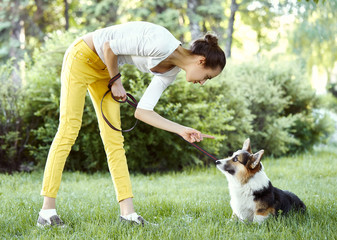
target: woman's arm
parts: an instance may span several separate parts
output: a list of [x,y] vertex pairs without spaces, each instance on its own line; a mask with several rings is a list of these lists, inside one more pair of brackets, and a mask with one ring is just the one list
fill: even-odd
[[[110,46],[109,42],[105,42],[103,48],[104,57],[106,66],[107,66],[110,77],[111,78],[118,74],[119,71],[118,66],[118,56],[114,53],[110,47]],[[113,95],[116,99],[122,99],[123,101],[126,100],[126,92],[124,88],[120,77],[119,79],[115,81],[113,85],[111,87],[111,91]]]
[[199,142],[203,140],[203,138],[213,138],[215,137],[209,135],[203,134],[200,131],[181,125],[164,118],[155,112],[154,111],[137,108],[135,112],[135,117],[140,120],[152,126],[171,132],[178,134],[186,140],[190,142]]

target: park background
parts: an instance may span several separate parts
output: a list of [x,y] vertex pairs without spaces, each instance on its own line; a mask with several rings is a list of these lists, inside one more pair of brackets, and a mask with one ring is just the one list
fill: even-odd
[[[337,163],[336,117],[337,107],[337,37],[337,0],[318,1],[214,0],[132,0],[128,1],[110,0],[93,1],[89,0],[1,0],[0,6],[0,239],[270,239],[336,239],[337,217],[336,197]],[[206,139],[200,145],[219,158],[227,156],[241,147],[244,140],[250,136],[253,152],[264,149],[263,165],[274,186],[291,191],[299,196],[307,206],[306,214],[294,214],[286,218],[281,217],[273,218],[260,225],[231,222],[230,198],[225,178],[205,156],[173,134],[140,123],[134,131],[125,134],[125,146],[131,175],[136,211],[149,221],[159,223],[158,227],[140,228],[122,225],[118,219],[119,209],[109,173],[93,107],[87,96],[81,131],[66,163],[61,186],[57,199],[58,213],[66,224],[65,228],[40,229],[35,226],[42,202],[40,194],[44,167],[49,148],[58,126],[61,63],[65,50],[76,38],[96,29],[133,20],[143,20],[163,25],[188,47],[191,40],[201,37],[208,31],[216,32],[228,58],[228,63],[222,74],[202,87],[186,83],[182,71],[174,84],[165,91],[155,110],[167,118],[216,136],[216,140]],[[123,66],[121,71],[126,89],[139,99],[152,77],[129,66]],[[122,105],[123,128],[129,128],[134,121],[133,112],[129,107]]]
[[[130,21],[148,21],[164,26],[188,48],[191,41],[210,31],[218,34],[220,46],[225,50],[228,62],[222,74],[202,87],[192,86],[184,81],[184,72],[180,73],[176,82],[164,93],[155,110],[168,119],[216,136],[216,140],[205,140],[200,145],[221,159],[240,147],[248,136],[256,150],[264,148],[266,156],[278,157],[310,150],[317,144],[333,144],[332,137],[335,130],[337,105],[337,46],[336,42],[337,22],[337,1],[248,1],[192,0],[178,1],[132,0],[128,1],[108,0],[97,1],[83,0],[46,1],[42,0],[3,0],[0,6],[0,60],[1,64],[0,73],[1,88],[0,93],[0,172],[29,171],[43,168],[51,142],[57,130],[59,109],[60,73],[64,52],[72,41],[86,33],[100,28]],[[134,131],[124,134],[129,167],[131,171],[146,173],[157,171],[178,170],[197,165],[209,165],[210,161],[175,135],[140,123]],[[81,131],[65,166],[66,170],[91,172],[107,171],[106,159],[98,129],[94,109],[87,95]],[[125,89],[139,99],[151,80],[151,76],[140,72],[129,65],[121,68]],[[123,105],[122,110],[123,127],[128,129],[133,123],[133,110]]]

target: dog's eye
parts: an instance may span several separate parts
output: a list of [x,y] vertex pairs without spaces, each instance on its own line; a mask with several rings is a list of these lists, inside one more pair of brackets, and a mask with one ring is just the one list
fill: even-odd
[[233,158],[233,162],[237,162],[238,160],[236,156]]

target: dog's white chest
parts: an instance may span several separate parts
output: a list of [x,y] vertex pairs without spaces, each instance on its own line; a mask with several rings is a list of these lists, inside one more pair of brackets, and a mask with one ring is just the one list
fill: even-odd
[[252,221],[254,217],[254,213],[255,211],[256,205],[254,201],[254,197],[252,192],[250,189],[242,187],[240,188],[232,188],[229,185],[231,198],[230,204],[234,214],[239,218],[242,220],[248,220]]

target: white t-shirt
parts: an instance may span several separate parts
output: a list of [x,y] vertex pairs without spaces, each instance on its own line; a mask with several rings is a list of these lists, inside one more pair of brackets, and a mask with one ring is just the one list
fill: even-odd
[[93,33],[93,41],[97,54],[105,64],[103,49],[104,42],[110,41],[110,46],[114,54],[118,55],[118,65],[130,64],[136,66],[140,71],[145,72],[153,73],[154,75],[153,79],[140,100],[138,104],[138,108],[149,110],[153,110],[164,90],[175,80],[180,68],[176,67],[162,74],[151,72],[151,69],[167,58],[172,53],[177,49],[181,42],[176,39],[168,30],[161,26],[146,22],[129,22],[127,23],[113,26],[97,30]]

